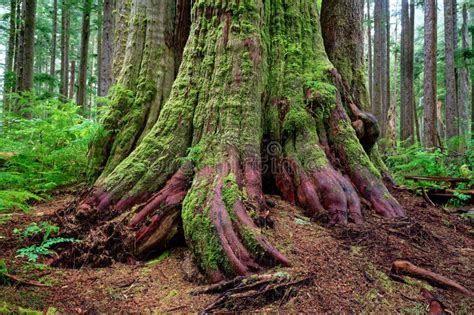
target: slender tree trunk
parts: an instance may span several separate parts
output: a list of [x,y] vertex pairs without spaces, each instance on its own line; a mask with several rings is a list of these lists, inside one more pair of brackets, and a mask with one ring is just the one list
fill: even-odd
[[112,84],[112,59],[113,55],[114,35],[113,11],[114,7],[114,0],[104,0],[103,7],[102,35],[102,39],[100,48],[100,52],[99,83],[99,96],[106,96],[110,87]]
[[75,72],[76,64],[75,60],[72,60],[70,66],[70,70],[69,83],[68,81],[69,87],[69,99],[74,99],[75,93]]
[[[109,255],[124,262],[131,255],[142,257],[165,247],[178,231],[180,217],[186,241],[200,268],[213,282],[238,275],[248,275],[270,265],[288,265],[289,261],[266,240],[249,215],[249,209],[262,214],[266,209],[262,179],[262,155],[268,154],[277,167],[269,173],[284,200],[300,205],[311,216],[325,214],[332,225],[363,221],[359,193],[378,214],[390,218],[404,216],[404,211],[383,184],[381,175],[367,154],[374,142],[373,132],[377,121],[359,109],[368,101],[365,79],[356,65],[338,58],[343,50],[362,58],[363,0],[323,1],[321,24],[314,0],[280,2],[254,1],[250,2],[202,0],[195,5],[192,12],[193,20],[182,62],[166,103],[160,109],[152,128],[128,156],[97,180],[90,194],[75,206],[62,213],[76,229],[69,234],[83,239],[61,256],[59,262],[103,265],[111,262]],[[120,105],[112,104],[111,108],[120,118],[120,128],[137,135],[127,122],[137,117],[130,116],[130,109],[145,116],[155,99],[143,100],[142,83],[154,78],[153,88],[165,86],[156,78],[169,64],[150,54],[174,42],[161,35],[180,34],[175,31],[187,25],[166,24],[173,15],[176,2],[172,0],[134,0],[124,63],[118,82],[122,82]],[[347,67],[338,72],[326,56],[325,42],[335,64],[342,62]],[[334,18],[343,22],[332,28],[327,27]],[[146,118],[137,119],[137,126],[142,126]],[[171,33],[165,31],[165,24],[171,27]],[[261,150],[264,143],[269,143],[262,154]],[[330,37],[336,44],[328,46]],[[96,251],[105,255],[88,255]],[[357,91],[354,82],[362,84]],[[359,37],[348,37],[351,32]]]
[[88,54],[89,47],[90,29],[90,19],[92,7],[92,0],[84,0],[84,4],[82,22],[81,42],[80,55],[80,62],[78,74],[78,88],[76,98],[76,103],[80,106],[82,106],[83,113],[87,112],[85,108],[86,106],[87,78]]
[[[53,0],[53,16],[52,27],[51,48],[50,73],[51,78],[55,78],[56,68],[56,54],[57,32],[57,27],[58,5],[58,0]],[[53,82],[50,86],[50,92],[51,94],[54,90],[54,85]]]
[[384,73],[383,78],[384,86],[383,93],[384,91],[383,107],[382,111],[383,115],[382,116],[383,120],[381,123],[381,136],[386,139],[387,135],[387,115],[389,110],[390,104],[390,19],[389,0],[384,0],[384,24],[385,28],[384,49],[383,65]]
[[407,0],[402,0],[402,11],[401,50],[401,80],[400,93],[401,97],[400,114],[400,141],[408,141],[409,144],[414,143],[415,139],[414,130],[414,120],[413,75],[412,24],[412,20],[410,14],[410,7]]
[[409,68],[409,72],[408,77],[410,81],[409,84],[410,88],[410,92],[412,115],[412,121],[414,121],[414,128],[417,142],[421,144],[421,134],[420,121],[418,117],[417,106],[414,90],[414,44],[415,22],[415,5],[414,0],[412,0],[410,4],[410,22],[409,45],[408,64]]
[[[394,50],[393,65],[393,72],[392,70],[393,80],[392,78],[393,86],[391,96],[390,106],[388,111],[387,120],[387,147],[391,149],[395,149],[397,142],[396,143],[397,138],[396,129],[396,119],[397,115],[396,111],[396,107],[398,96],[397,90],[398,74],[398,70],[397,68],[399,60],[398,59],[398,50]],[[398,36],[398,25],[399,21],[397,17],[396,19],[394,33],[394,41],[397,42],[399,41]]]
[[69,42],[70,38],[69,29],[70,20],[69,7],[68,0],[62,0],[61,11],[61,75],[60,94],[66,99],[68,98],[69,74]]
[[368,74],[369,92],[370,106],[372,106],[373,102],[373,59],[372,50],[373,52],[372,45],[372,28],[371,13],[370,0],[367,0],[367,30],[368,52]]
[[8,44],[5,63],[4,83],[3,108],[3,114],[11,111],[11,107],[10,98],[8,94],[14,91],[15,82],[14,75],[14,71],[15,49],[16,48],[15,41],[17,34],[16,22],[17,0],[10,0],[10,10],[8,38]]
[[463,4],[462,15],[463,20],[461,30],[461,46],[463,54],[461,55],[460,62],[462,66],[458,68],[458,84],[457,95],[458,115],[460,139],[459,147],[460,153],[464,154],[467,144],[468,139],[467,138],[469,130],[469,72],[467,65],[468,60],[465,57],[464,52],[469,49],[468,38],[468,19],[467,4]]
[[[474,140],[474,79],[472,80],[471,81],[471,140]],[[470,7],[470,15],[471,23],[473,23],[474,25],[474,7]],[[474,32],[471,32],[471,49],[474,50]],[[471,78],[474,78],[474,69],[473,71],[471,67]]]
[[457,118],[456,89],[456,79],[455,70],[454,49],[455,36],[454,23],[454,15],[453,0],[444,0],[444,10],[445,32],[445,73],[446,95],[445,103],[446,117],[446,136],[448,140],[459,135],[459,131]]
[[437,146],[437,116],[438,118],[437,109],[437,5],[436,0],[426,0],[424,7],[424,96],[423,100],[424,106],[424,113],[423,117],[424,121],[423,143],[425,148],[432,148]]
[[374,76],[372,112],[373,112],[379,123],[381,128],[381,134],[384,135],[384,117],[386,113],[383,112],[386,96],[385,92],[386,86],[385,78],[386,74],[385,66],[386,52],[386,46],[385,39],[386,41],[385,10],[385,0],[381,0],[379,1],[375,1],[374,14]]

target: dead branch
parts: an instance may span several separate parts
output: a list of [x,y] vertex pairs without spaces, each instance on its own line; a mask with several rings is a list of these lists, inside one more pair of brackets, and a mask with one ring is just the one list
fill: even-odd
[[392,273],[399,274],[405,274],[426,280],[433,282],[440,285],[454,289],[462,293],[467,296],[473,296],[472,292],[456,282],[436,273],[433,272],[420,267],[418,267],[407,261],[399,260],[392,263]]

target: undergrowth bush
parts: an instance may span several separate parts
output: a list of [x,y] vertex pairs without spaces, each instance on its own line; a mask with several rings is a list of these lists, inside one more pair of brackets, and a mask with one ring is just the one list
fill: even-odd
[[[397,148],[396,152],[388,155],[385,160],[386,164],[390,168],[395,179],[398,183],[410,186],[413,182],[409,180],[405,180],[404,176],[408,175],[427,176],[461,177],[471,179],[471,183],[462,186],[468,186],[474,184],[474,150],[471,149],[474,145],[474,140],[471,144],[470,149],[466,150],[465,154],[444,150],[439,148],[431,151],[425,150],[418,144],[407,147],[401,146]],[[421,181],[418,185],[423,183]]]
[[23,118],[21,112],[17,114],[10,114],[4,118],[0,144],[0,213],[8,212],[16,209],[24,211],[28,209],[28,200],[39,200],[48,196],[48,192],[59,187],[76,183],[85,177],[87,163],[86,158],[87,146],[94,134],[98,129],[98,124],[80,115],[78,106],[73,103],[64,103],[54,98],[39,100],[33,93],[22,97],[15,95],[16,101],[20,104],[27,104],[33,118],[29,119]]

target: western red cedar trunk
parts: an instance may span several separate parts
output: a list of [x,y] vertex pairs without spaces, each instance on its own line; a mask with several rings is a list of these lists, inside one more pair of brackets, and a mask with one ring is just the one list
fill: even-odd
[[371,12],[370,0],[367,0],[367,30],[368,52],[368,77],[369,89],[370,103],[372,107],[373,101],[373,65],[372,32],[372,23],[371,16],[370,12]]
[[70,40],[69,27],[70,21],[69,10],[69,5],[68,0],[62,0],[61,7],[61,58],[60,81],[60,93],[64,98],[68,99],[69,74],[69,58]]
[[88,54],[89,47],[90,29],[90,21],[92,6],[92,0],[84,0],[83,14],[82,19],[81,43],[80,50],[80,58],[78,76],[78,87],[76,97],[76,103],[81,106],[84,113],[86,112],[86,108],[87,106],[86,102],[87,84],[87,73],[89,57]]
[[424,7],[424,95],[423,99],[424,107],[424,113],[423,118],[424,122],[423,143],[425,148],[432,148],[438,146],[437,135],[437,53],[437,5],[436,0],[426,0]]
[[118,78],[123,65],[123,61],[129,29],[128,25],[130,17],[131,0],[115,0],[114,19],[114,39],[113,37],[114,45],[112,65],[112,83],[115,83],[117,78]]
[[414,124],[414,103],[413,80],[413,55],[412,18],[410,15],[410,6],[407,0],[402,0],[402,9],[401,16],[402,14],[401,49],[401,80],[400,93],[401,97],[400,112],[400,140],[404,141],[408,140],[409,143],[414,143],[415,139]]
[[461,52],[459,58],[458,77],[457,102],[458,108],[459,133],[460,135],[459,147],[460,153],[464,154],[467,145],[469,128],[469,71],[467,66],[468,62],[465,53],[469,48],[468,39],[468,19],[467,4],[463,4],[462,15],[461,38]]
[[[51,45],[51,49],[50,70],[50,74],[51,78],[55,78],[56,70],[56,54],[57,32],[57,26],[58,4],[58,0],[53,0],[53,19],[52,24]],[[51,94],[54,90],[54,83],[51,83],[50,87],[49,89]]]
[[455,34],[454,25],[453,0],[445,0],[444,3],[445,39],[445,81],[446,87],[445,106],[446,128],[446,136],[448,140],[454,137],[458,137],[459,135],[456,95],[456,78],[455,71],[454,48]]
[[[95,153],[107,154],[105,168],[90,193],[75,206],[61,213],[75,232],[71,234],[84,240],[60,257],[57,263],[105,265],[115,259],[124,261],[133,256],[141,258],[166,247],[182,227],[186,241],[200,269],[213,281],[238,275],[246,275],[276,264],[289,265],[287,258],[268,242],[254,221],[268,209],[263,193],[263,178],[276,187],[284,200],[302,207],[308,216],[323,216],[329,224],[362,223],[361,195],[380,216],[393,218],[404,216],[404,211],[383,184],[382,176],[368,157],[378,137],[377,119],[361,109],[367,106],[368,98],[363,68],[363,0],[323,1],[321,24],[314,0],[268,1],[264,0],[219,2],[208,0],[196,2],[192,10],[192,24],[189,30],[190,12],[189,1],[161,0],[134,0],[130,11],[128,37],[121,71],[112,94],[111,111],[104,122],[105,131],[120,130],[115,134],[105,132],[107,141],[120,146],[108,151],[99,151],[100,138],[94,143]],[[176,79],[170,65],[177,60],[176,44],[184,33],[189,33]],[[150,129],[144,133],[152,111],[157,112]],[[341,69],[337,70],[328,58],[326,49]],[[131,153],[116,150],[127,147],[130,142]],[[326,21],[338,21],[330,29]],[[80,254],[95,252],[108,253],[104,255]],[[272,163],[270,168],[263,167],[265,163]],[[156,74],[171,76],[169,80]]]
[[113,53],[114,31],[113,22],[114,0],[104,0],[103,5],[102,25],[101,36],[100,55],[99,78],[98,82],[99,86],[98,96],[106,96],[112,83],[112,61]]

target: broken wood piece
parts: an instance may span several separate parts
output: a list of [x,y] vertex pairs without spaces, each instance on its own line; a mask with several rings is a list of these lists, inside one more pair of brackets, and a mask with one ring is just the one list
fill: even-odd
[[402,260],[398,260],[393,262],[391,271],[396,274],[405,274],[433,282],[437,284],[451,288],[456,290],[462,293],[467,296],[473,296],[473,293],[469,290],[456,282],[436,273],[420,267],[418,267],[411,263],[407,261]]
[[444,306],[432,293],[427,290],[423,288],[420,291],[420,292],[424,299],[428,302],[429,306],[429,315],[442,315],[444,312],[445,307]]

